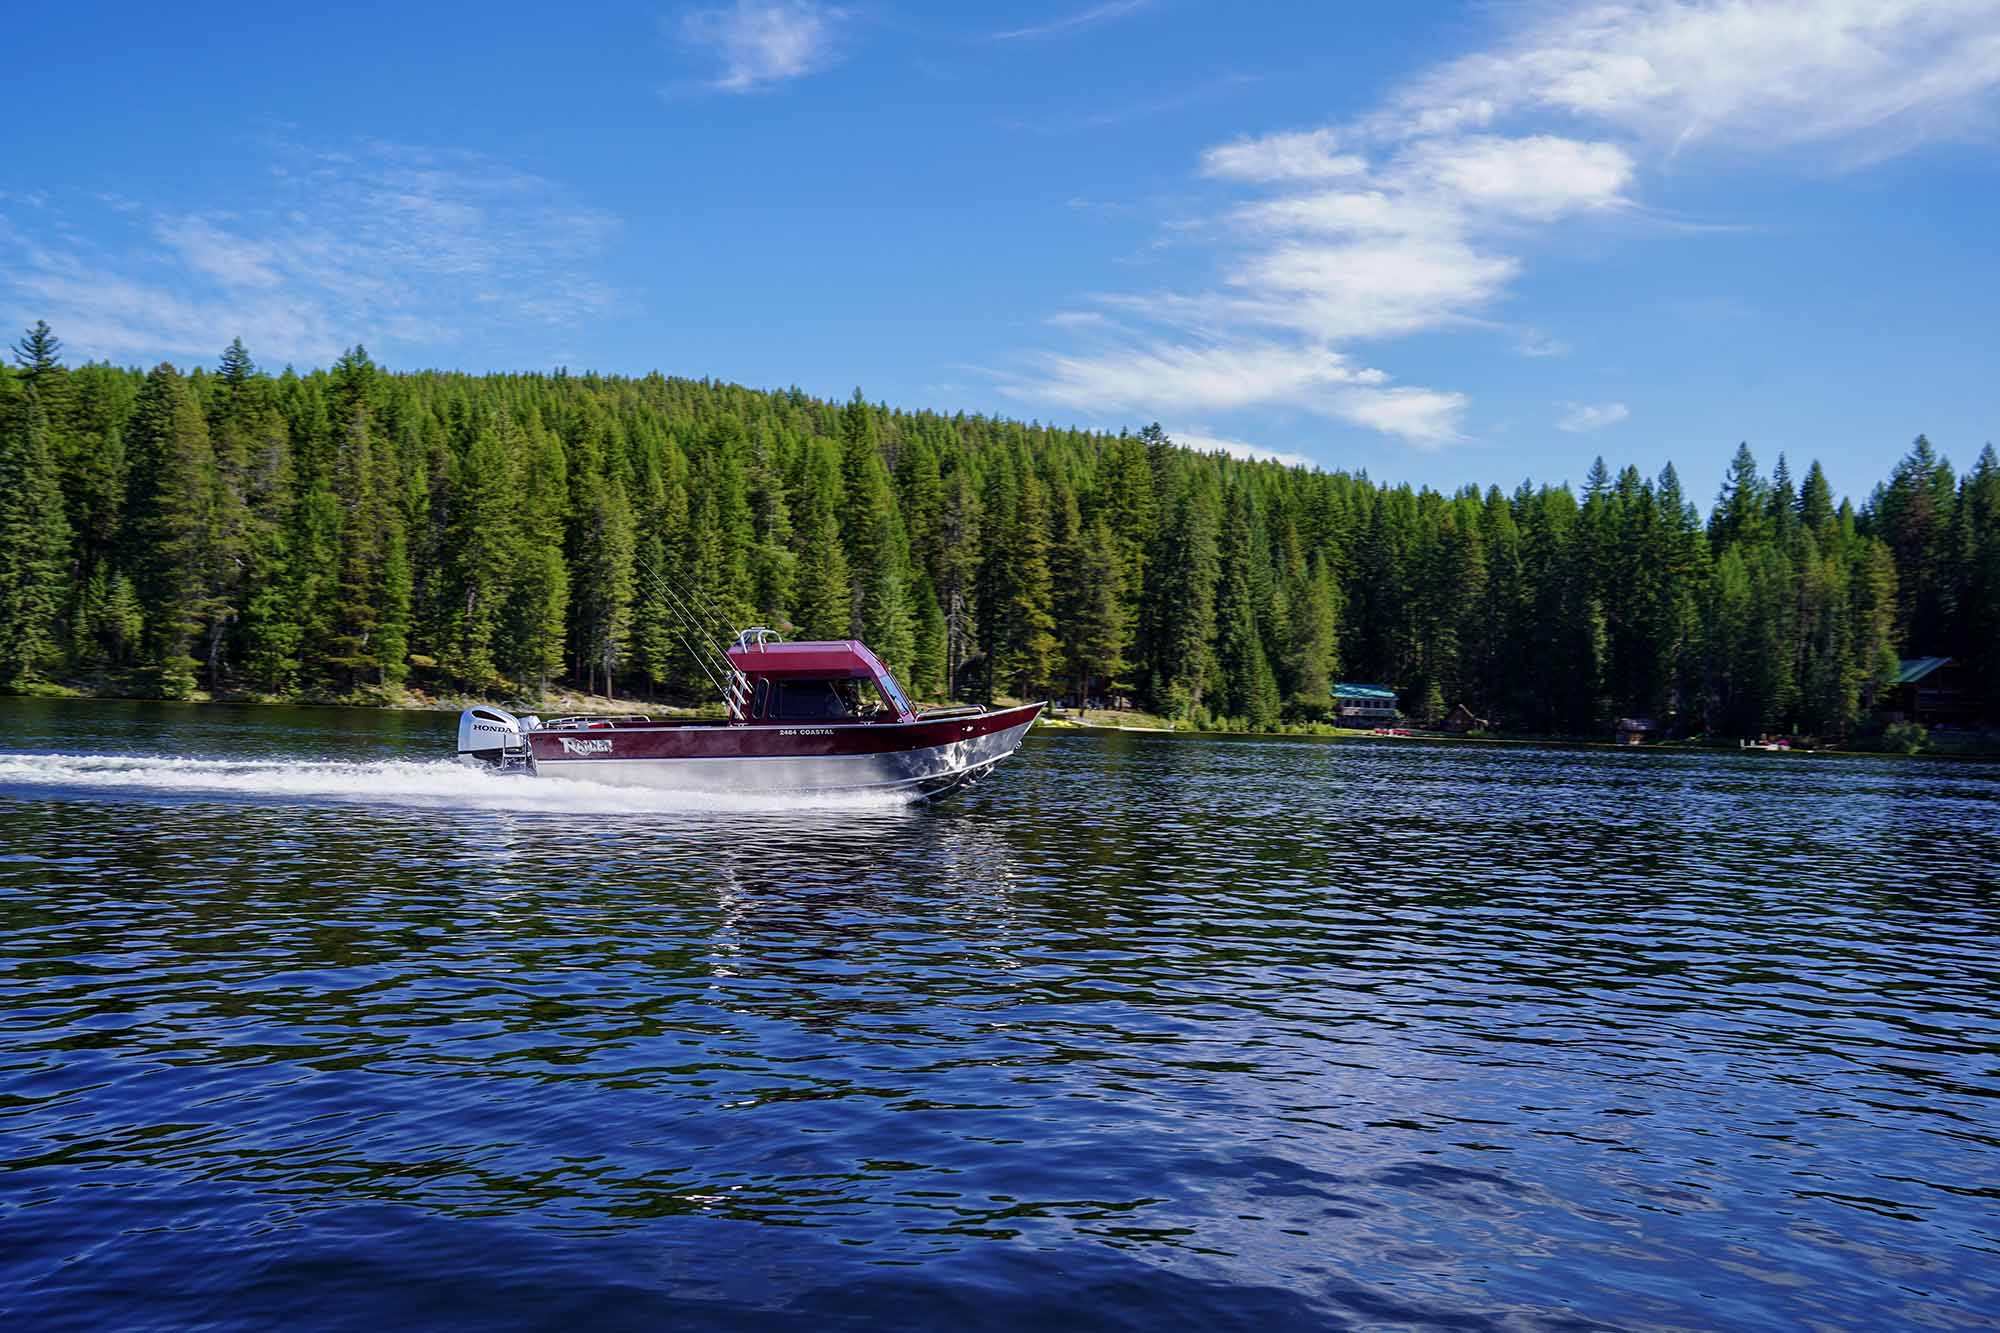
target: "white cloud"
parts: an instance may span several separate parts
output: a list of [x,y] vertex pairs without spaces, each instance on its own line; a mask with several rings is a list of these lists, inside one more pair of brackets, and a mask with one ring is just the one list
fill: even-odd
[[709,85],[722,91],[747,92],[814,72],[831,62],[835,55],[837,30],[849,11],[805,0],[738,0],[734,6],[690,11],[682,16],[681,33],[688,42],[710,50],[721,63],[723,71]]
[[991,40],[1012,40],[1029,39],[1065,33],[1105,21],[1126,16],[1148,7],[1153,0],[1108,0],[1103,3],[1036,25],[990,34]]
[[1259,139],[1244,139],[1209,149],[1202,158],[1202,173],[1214,177],[1261,183],[1318,180],[1361,175],[1367,170],[1367,160],[1357,155],[1337,152],[1338,140],[1331,130],[1277,134]]
[[1556,405],[1564,411],[1556,423],[1558,429],[1571,433],[1582,433],[1602,429],[1622,422],[1631,416],[1628,407],[1623,403],[1588,404],[1572,402],[1560,402]]
[[1244,307],[1262,322],[1286,325],[1317,339],[1338,341],[1387,338],[1449,323],[1494,298],[1518,269],[1518,260],[1479,253],[1462,241],[1417,236],[1389,236],[1331,245],[1285,243],[1256,257],[1232,278],[1233,284],[1256,294],[1260,304]]
[[1335,414],[1357,424],[1395,436],[1420,447],[1431,447],[1463,440],[1462,421],[1470,401],[1463,393],[1414,387],[1399,387],[1379,389],[1356,389],[1345,392],[1336,400]]
[[1989,0],[1630,0],[1552,12],[1495,49],[1453,62],[1422,79],[1367,124],[1374,133],[1394,139],[1481,127],[1516,113],[1553,112],[1610,125],[1662,146],[1713,139],[1751,148],[1865,138],[1879,151],[1963,128],[2000,86],[2000,6]]
[[370,142],[343,153],[282,148],[264,189],[230,198],[227,209],[195,214],[158,210],[122,197],[93,202],[104,210],[88,233],[127,239],[87,242],[68,232],[0,230],[0,302],[20,320],[46,317],[79,355],[207,358],[237,335],[264,361],[325,361],[353,343],[447,347],[486,335],[513,336],[523,324],[566,329],[610,306],[613,294],[591,272],[618,220],[567,201],[559,186],[481,155]]
[[[1260,374],[1186,377],[1171,390],[1184,409],[1300,405],[1425,445],[1460,439],[1469,400],[1448,390],[1352,383],[1336,392],[1288,371],[1364,344],[1440,329],[1486,327],[1524,265],[1522,250],[1537,231],[1623,213],[1648,161],[1707,142],[1755,152],[1822,144],[1864,158],[1985,123],[2000,84],[2000,0],[1619,0],[1534,9],[1534,17],[1493,48],[1437,67],[1358,122],[1233,140],[1202,155],[1201,176],[1267,191],[1224,210],[1206,231],[1231,249],[1210,289],[1097,298],[1154,333],[1127,328],[1127,343],[1044,360],[1049,377],[1015,388],[1024,398],[1048,393],[1081,408],[1091,390],[1114,388],[1151,361],[1170,365],[1190,332],[1212,365],[1240,354]],[[1570,405],[1564,429],[1599,429],[1626,418],[1623,404]],[[1531,330],[1516,345],[1523,356],[1561,355],[1567,348],[1554,334]]]
[[1279,451],[1250,443],[1207,433],[1205,428],[1193,431],[1176,430],[1169,432],[1170,438],[1178,445],[1201,452],[1219,452],[1235,458],[1251,461],[1271,461],[1290,467],[1315,467],[1315,461],[1298,453]]
[[1423,142],[1412,148],[1403,171],[1414,182],[1406,187],[1412,195],[1434,194],[1473,214],[1483,210],[1538,221],[1550,221],[1574,212],[1605,207],[1617,202],[1635,172],[1632,158],[1622,149],[1610,143],[1581,141],[1546,135],[1512,138],[1485,135]]
[[1389,377],[1379,369],[1353,364],[1346,356],[1331,349],[1271,342],[1128,342],[1105,342],[1089,353],[1045,356],[1033,378],[1007,385],[1004,390],[1017,398],[1056,403],[1095,415],[1123,412],[1145,419],[1282,404],[1361,426],[1425,447],[1460,439],[1460,425],[1467,402],[1463,395],[1412,386],[1385,387]]
[[1354,368],[1338,353],[1266,343],[1208,346],[1179,343],[1163,343],[1140,346],[1110,346],[1089,355],[1047,357],[1041,376],[1029,386],[1016,386],[1009,391],[1089,411],[1121,409],[1152,417],[1169,416],[1186,409],[1224,409],[1270,401],[1305,402],[1330,386],[1373,382],[1376,374]]

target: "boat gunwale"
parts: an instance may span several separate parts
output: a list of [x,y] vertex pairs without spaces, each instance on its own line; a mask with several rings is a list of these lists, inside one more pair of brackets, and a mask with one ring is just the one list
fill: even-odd
[[881,719],[870,718],[716,721],[703,720],[677,721],[670,719],[637,723],[608,721],[597,725],[545,725],[523,732],[523,736],[580,732],[612,732],[628,734],[662,731],[712,730],[733,732],[830,728],[871,728],[892,729],[956,723],[971,725],[1033,710],[1038,712],[1046,708],[1046,701],[1017,705],[989,712],[948,714],[943,716]]

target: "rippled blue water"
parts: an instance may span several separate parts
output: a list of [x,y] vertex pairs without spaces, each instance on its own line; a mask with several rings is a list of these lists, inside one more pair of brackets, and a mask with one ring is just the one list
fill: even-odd
[[0,1312],[9,1327],[714,1327],[1973,1326],[2000,1308],[2000,765],[1945,762],[1082,735],[1035,737],[986,784],[940,807],[699,803],[483,776],[438,763],[449,719],[359,713],[18,703],[0,717]]

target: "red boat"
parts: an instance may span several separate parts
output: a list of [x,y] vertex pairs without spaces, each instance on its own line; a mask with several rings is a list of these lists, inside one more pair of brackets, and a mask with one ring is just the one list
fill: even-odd
[[457,746],[461,761],[505,771],[643,787],[707,792],[898,793],[919,798],[938,797],[977,780],[1015,750],[1046,704],[1036,703],[995,711],[972,705],[918,712],[887,666],[858,640],[783,642],[766,629],[745,630],[715,665],[729,713],[725,722],[675,722],[638,714],[565,717],[546,721],[481,704],[461,714]]

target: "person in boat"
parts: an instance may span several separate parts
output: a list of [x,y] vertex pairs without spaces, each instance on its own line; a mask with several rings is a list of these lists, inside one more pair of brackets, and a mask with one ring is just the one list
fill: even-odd
[[839,722],[893,720],[897,714],[870,681],[859,679],[772,680],[767,686],[760,682],[760,692],[768,688],[768,696],[760,700],[759,715],[767,719],[786,722]]

